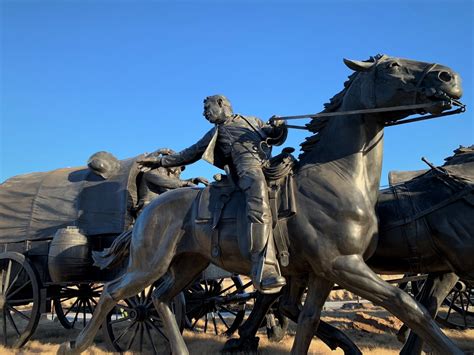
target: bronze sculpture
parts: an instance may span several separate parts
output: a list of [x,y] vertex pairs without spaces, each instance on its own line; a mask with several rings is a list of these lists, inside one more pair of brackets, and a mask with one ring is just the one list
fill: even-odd
[[[377,217],[374,209],[377,200],[382,158],[383,128],[386,123],[402,119],[416,112],[409,106],[402,110],[379,113],[375,112],[348,116],[345,111],[386,107],[397,105],[426,104],[424,109],[430,112],[438,113],[449,108],[445,100],[461,98],[460,76],[445,66],[385,56],[378,56],[366,62],[346,61],[347,65],[354,70],[343,91],[334,97],[326,107],[326,112],[341,112],[336,116],[326,119],[315,119],[308,126],[314,134],[305,141],[295,176],[297,214],[278,225],[288,231],[290,243],[290,264],[282,270],[284,275],[309,275],[308,296],[298,319],[297,332],[292,352],[298,354],[306,353],[319,320],[321,309],[328,294],[335,283],[385,308],[398,317],[440,353],[462,354],[460,350],[443,334],[425,309],[405,293],[381,280],[364,262],[373,252],[377,242]],[[170,191],[157,198],[143,211],[134,228],[127,271],[120,277],[106,285],[92,319],[73,343],[62,344],[60,351],[83,351],[88,347],[104,318],[119,299],[132,296],[159,278],[163,279],[162,286],[153,293],[153,301],[164,323],[173,353],[187,353],[187,349],[167,302],[185,287],[212,261],[225,269],[248,275],[251,269],[250,255],[243,253],[238,244],[238,224],[230,223],[220,225],[220,241],[221,257],[215,259],[211,254],[212,223],[196,224],[197,202],[202,190],[190,188]]]
[[[472,222],[474,215],[474,146],[457,148],[454,156],[445,159],[446,163],[441,167],[433,167],[428,170],[405,172],[390,172],[391,186],[380,191],[377,206],[377,214],[379,218],[379,234],[377,247],[373,255],[367,260],[367,264],[380,274],[397,274],[409,272],[428,274],[428,278],[423,287],[420,300],[434,318],[440,305],[459,278],[469,281],[474,280],[474,264],[472,257],[474,250],[474,226]],[[257,299],[258,304],[253,308],[252,313],[239,330],[240,339],[230,339],[226,344],[226,350],[235,351],[256,343],[253,339],[270,304],[274,302],[278,295],[266,295]],[[292,304],[288,302],[280,304],[282,312],[292,319],[297,319],[299,312],[298,306],[307,281],[290,279],[288,288],[293,290]],[[422,340],[411,332],[401,354],[420,354],[422,349]],[[337,343],[336,334],[328,334],[332,339],[324,339],[327,344]]]
[[248,234],[252,264],[251,276],[255,287],[263,293],[274,293],[280,291],[281,287],[285,285],[285,280],[281,275],[280,268],[275,253],[272,232],[272,218],[265,177],[261,167],[267,164],[271,153],[268,142],[277,145],[282,144],[286,137],[287,131],[281,121],[275,121],[270,125],[266,125],[256,117],[247,117],[233,113],[231,103],[225,96],[215,95],[205,98],[204,103],[204,117],[211,123],[216,125],[200,141],[179,153],[167,155],[162,157],[156,156],[147,157],[138,162],[145,166],[169,168],[192,163],[202,158],[219,167],[225,169],[244,193],[247,207]]

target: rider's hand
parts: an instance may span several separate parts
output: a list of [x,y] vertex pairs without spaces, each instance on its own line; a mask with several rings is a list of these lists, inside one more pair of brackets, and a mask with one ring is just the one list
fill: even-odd
[[209,184],[209,182],[206,178],[202,177],[197,177],[192,179],[192,182],[197,185],[200,183],[201,183],[206,186],[210,185]]
[[284,124],[285,122],[285,121],[281,119],[280,120],[278,116],[274,115],[269,119],[270,126],[271,125],[275,127],[278,127]]

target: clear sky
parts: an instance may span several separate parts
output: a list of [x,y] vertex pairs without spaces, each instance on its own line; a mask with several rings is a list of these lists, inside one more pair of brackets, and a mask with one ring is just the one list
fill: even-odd
[[[211,94],[222,93],[230,98],[236,112],[266,119],[273,115],[293,115],[319,112],[327,100],[342,89],[343,82],[351,72],[341,61],[345,57],[362,61],[378,53],[447,65],[461,74],[468,111],[462,115],[385,129],[385,151],[382,185],[389,170],[411,170],[425,168],[421,155],[439,165],[457,146],[473,144],[473,0],[395,1],[169,1],[72,0],[56,1],[0,0],[1,61],[0,66],[1,161],[0,182],[15,175],[70,166],[83,166],[92,153],[105,149],[122,159],[164,147],[180,150],[194,143],[212,127],[202,116],[202,99]],[[219,170],[204,162],[199,162],[185,171],[185,177],[201,175],[210,178]],[[300,131],[291,131],[286,146],[297,147],[307,134]]]

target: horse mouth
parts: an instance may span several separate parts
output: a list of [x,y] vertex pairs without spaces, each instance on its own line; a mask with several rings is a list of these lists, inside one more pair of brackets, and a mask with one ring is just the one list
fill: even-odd
[[450,110],[454,106],[458,106],[460,107],[465,106],[457,99],[461,98],[457,95],[452,95],[447,92],[441,90],[437,90],[433,88],[421,89],[421,93],[427,103],[433,104],[421,110],[421,114],[427,113],[434,114],[440,114],[446,110]]

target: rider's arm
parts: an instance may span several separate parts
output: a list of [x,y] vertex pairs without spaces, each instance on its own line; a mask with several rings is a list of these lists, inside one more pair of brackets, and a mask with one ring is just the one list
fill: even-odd
[[213,128],[203,137],[195,144],[185,149],[178,153],[164,156],[160,158],[160,165],[164,167],[174,167],[186,165],[193,163],[200,159],[211,141],[215,131],[215,128]]
[[185,180],[181,180],[177,178],[163,175],[159,174],[149,174],[146,176],[147,182],[165,189],[174,189],[182,187],[191,186],[195,186],[189,181]]

